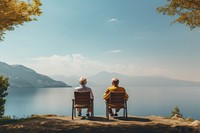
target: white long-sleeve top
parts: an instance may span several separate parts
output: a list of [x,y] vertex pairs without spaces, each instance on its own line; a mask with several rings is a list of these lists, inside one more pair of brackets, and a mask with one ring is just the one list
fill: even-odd
[[89,91],[90,93],[90,99],[94,99],[94,96],[91,88],[84,85],[80,85],[79,87],[76,87],[74,91],[77,92],[85,91]]

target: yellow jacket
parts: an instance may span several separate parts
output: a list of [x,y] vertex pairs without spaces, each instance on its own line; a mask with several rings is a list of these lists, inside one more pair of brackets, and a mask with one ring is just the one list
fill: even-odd
[[110,92],[123,92],[121,93],[125,92],[125,99],[128,99],[129,96],[128,95],[123,87],[121,87],[117,86],[119,87],[113,86],[109,87],[108,87],[105,92],[103,96],[103,99],[108,99],[110,95]]

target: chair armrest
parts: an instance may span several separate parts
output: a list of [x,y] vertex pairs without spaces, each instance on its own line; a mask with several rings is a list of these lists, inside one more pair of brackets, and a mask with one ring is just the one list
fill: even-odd
[[92,104],[93,106],[94,102],[94,99],[90,99],[90,101]]
[[108,101],[109,102],[106,98],[105,101],[106,105],[108,105]]

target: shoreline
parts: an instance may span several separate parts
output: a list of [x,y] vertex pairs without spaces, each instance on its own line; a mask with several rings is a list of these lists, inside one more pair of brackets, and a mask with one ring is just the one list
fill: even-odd
[[14,123],[7,124],[1,125],[0,123],[0,132],[13,132],[11,133],[20,132],[20,133],[27,132],[31,133],[44,132],[65,132],[82,133],[93,132],[97,133],[104,132],[111,132],[120,133],[124,132],[129,133],[135,132],[133,133],[148,132],[159,132],[166,133],[177,132],[184,133],[182,132],[189,133],[196,133],[200,132],[200,121],[198,120],[192,120],[178,119],[180,118],[174,119],[168,118],[160,116],[130,116],[129,115],[128,120],[124,120],[123,117],[115,117],[108,120],[103,116],[95,116],[93,119],[89,120],[85,119],[81,119],[81,117],[77,117],[73,120],[71,120],[71,116],[59,116],[52,114],[49,114],[45,115],[32,115],[32,117],[28,118],[25,120]]

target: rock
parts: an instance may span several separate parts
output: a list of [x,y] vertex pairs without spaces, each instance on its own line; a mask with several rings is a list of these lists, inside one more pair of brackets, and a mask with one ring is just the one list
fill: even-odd
[[178,119],[180,122],[184,122],[186,120],[184,118],[180,118]]
[[191,122],[195,121],[190,117],[189,116],[186,120]]
[[200,121],[196,120],[188,125],[192,126],[196,126],[194,127],[200,126]]
[[170,118],[173,120],[175,120],[184,121],[184,117],[182,115],[176,114],[172,117]]

